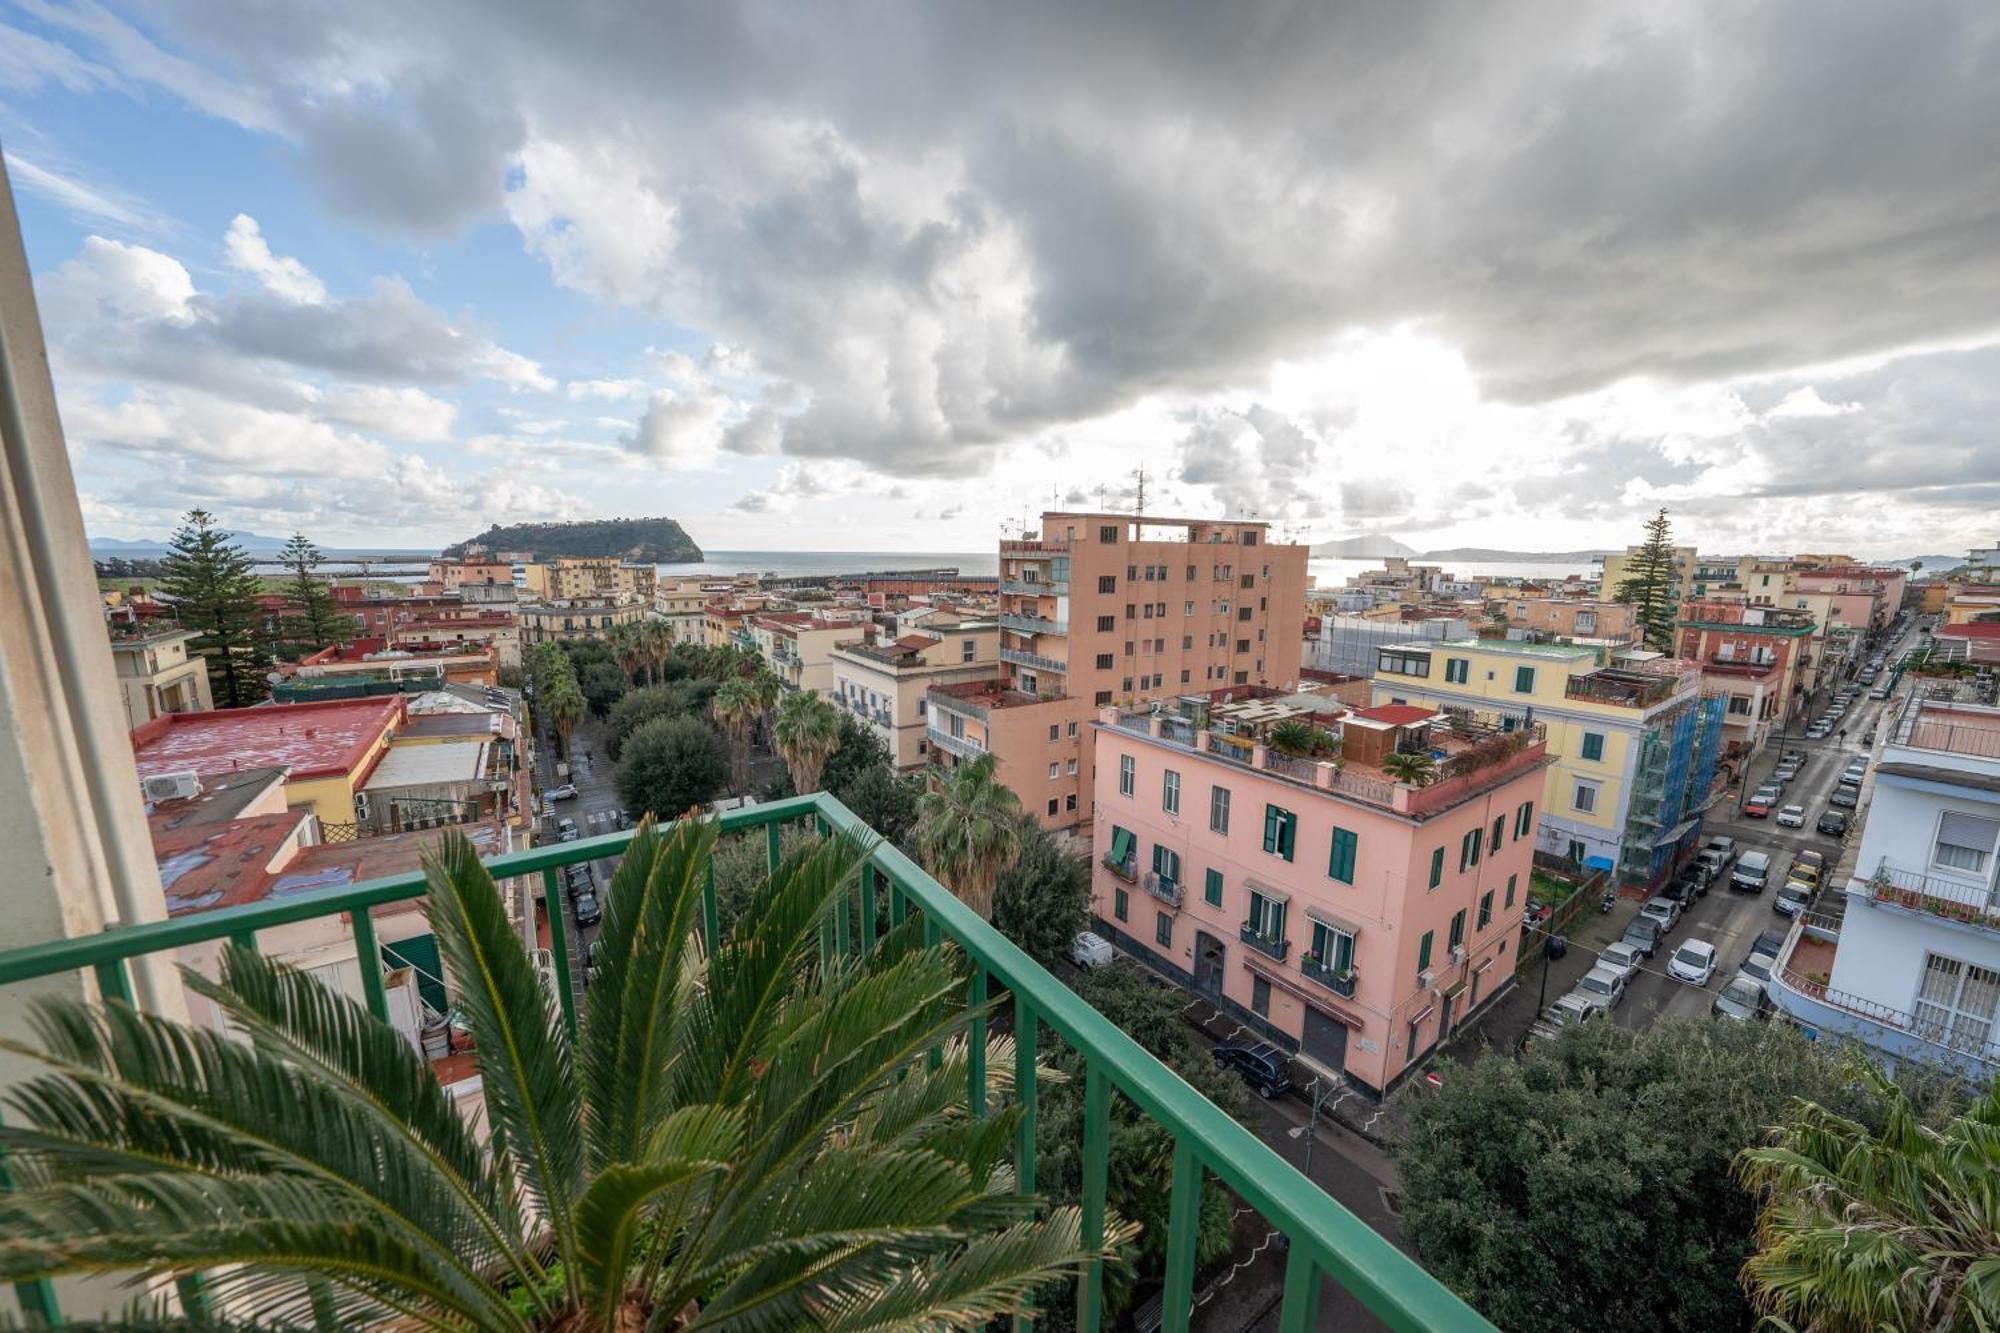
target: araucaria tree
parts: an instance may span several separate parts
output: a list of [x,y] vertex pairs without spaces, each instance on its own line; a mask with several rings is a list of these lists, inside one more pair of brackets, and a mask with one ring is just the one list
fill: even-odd
[[989,753],[959,765],[947,778],[936,778],[919,802],[918,837],[921,859],[926,868],[983,918],[991,918],[996,880],[1020,855],[1020,823],[1023,813],[1015,794],[996,778],[994,756]]
[[[228,1015],[227,1029],[182,1027],[112,1000],[99,1009],[57,1000],[36,1010],[44,1072],[13,1084],[0,1139],[19,1187],[0,1192],[0,1278],[121,1275],[156,1291],[197,1273],[226,1319],[191,1321],[168,1308],[139,1309],[120,1328],[394,1328],[539,1333],[591,1330],[976,1328],[1032,1309],[1036,1296],[1133,1237],[1117,1223],[1096,1252],[1083,1245],[1080,1213],[1020,1193],[1007,1159],[1021,1122],[1018,1104],[969,1112],[966,974],[951,947],[925,948],[915,919],[887,935],[859,965],[819,965],[820,924],[855,876],[867,850],[846,837],[823,840],[784,861],[710,953],[698,930],[714,824],[690,820],[665,835],[642,825],[607,894],[600,967],[573,1043],[471,844],[452,834],[429,867],[428,914],[475,1041],[489,1132],[475,1134],[422,1057],[395,1029],[307,975],[232,945],[219,984],[188,972],[186,981]],[[1008,1091],[1012,1048],[998,1039],[984,1053],[989,1080]]]
[[224,709],[256,703],[268,695],[269,650],[263,639],[257,600],[263,589],[250,557],[217,526],[209,511],[191,510],[173,537],[164,560],[159,596],[172,603],[182,626],[200,633],[191,646],[206,662],[213,702]]
[[1645,647],[1669,655],[1674,649],[1674,630],[1679,608],[1675,562],[1668,512],[1663,508],[1645,524],[1646,541],[1626,558],[1626,575],[1611,593],[1612,599],[1635,607]]
[[292,575],[285,588],[288,604],[286,619],[287,634],[291,641],[309,653],[350,639],[354,626],[353,617],[342,613],[334,601],[329,584],[317,576],[316,571],[323,558],[319,549],[302,533],[295,532],[280,552],[279,558]]

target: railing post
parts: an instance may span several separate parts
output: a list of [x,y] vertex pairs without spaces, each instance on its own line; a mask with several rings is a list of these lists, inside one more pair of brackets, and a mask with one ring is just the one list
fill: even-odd
[[987,1000],[988,978],[985,966],[975,964],[968,988],[968,1004],[976,1011],[968,1031],[968,1095],[971,1114],[975,1119],[984,1118],[987,1108],[987,1071],[986,1058],[987,1020],[983,1011]]
[[1188,1138],[1183,1135],[1176,1138],[1173,1161],[1163,1307],[1164,1329],[1172,1333],[1185,1333],[1191,1314],[1203,1168]]
[[[59,1327],[63,1322],[60,1307],[51,1281],[46,1278],[15,1282],[14,1289],[19,1307],[30,1327]],[[12,1189],[17,1184],[3,1154],[0,1154],[0,1190]]]
[[371,1015],[381,1022],[388,1022],[388,1012],[378,939],[369,909],[362,906],[350,914],[365,1002]]
[[860,889],[860,920],[861,938],[858,952],[865,954],[872,951],[877,941],[876,905],[875,898],[879,875],[871,861],[862,867]]
[[1279,1333],[1310,1333],[1317,1325],[1317,1310],[1320,1288],[1319,1274],[1309,1248],[1300,1237],[1289,1237],[1290,1247],[1284,1280]]
[[574,1010],[573,980],[570,970],[568,944],[561,892],[556,870],[552,867],[542,872],[551,951],[558,978],[557,986],[559,1006],[566,1032],[573,1038],[576,1033],[576,1020]]
[[135,1003],[127,968],[124,960],[112,960],[94,965],[94,972],[103,1000],[117,1000],[129,1005]]
[[[1109,1085],[1097,1061],[1091,1060],[1086,1064],[1084,1106],[1084,1146],[1081,1191],[1081,1239],[1085,1249],[1096,1249],[1103,1245],[1108,1177],[1109,1113]],[[1078,1285],[1077,1325],[1081,1333],[1099,1333],[1103,1306],[1103,1261],[1091,1261]]]
[[775,820],[765,826],[767,846],[767,868],[769,873],[776,874],[782,860],[782,831],[779,823]]

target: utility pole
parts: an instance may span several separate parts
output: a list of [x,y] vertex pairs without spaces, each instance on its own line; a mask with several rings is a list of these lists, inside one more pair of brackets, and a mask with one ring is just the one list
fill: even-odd
[[1306,1129],[1306,1139],[1303,1172],[1310,1181],[1314,1146],[1317,1134],[1317,1122],[1325,1102],[1324,1079],[1315,1077],[1308,1125]]

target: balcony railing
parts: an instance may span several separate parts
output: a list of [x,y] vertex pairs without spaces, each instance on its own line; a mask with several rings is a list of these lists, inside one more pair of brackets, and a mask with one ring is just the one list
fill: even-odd
[[1994,885],[1971,883],[1891,866],[1884,859],[1870,878],[1853,880],[1852,887],[1876,903],[1935,915],[1973,925],[2000,928],[2000,904]]
[[1070,548],[1067,539],[1005,539],[1000,542],[1001,555],[1014,555],[1029,558],[1067,552]]
[[1251,923],[1247,921],[1240,924],[1239,937],[1244,944],[1280,962],[1284,960],[1288,951],[1288,941],[1281,938],[1272,938],[1262,933]]
[[981,744],[962,736],[955,736],[934,726],[927,727],[927,736],[932,744],[950,753],[969,759],[975,759],[985,752]]
[[1032,669],[1061,673],[1067,673],[1068,662],[1012,648],[1001,648],[998,655],[1002,661]]
[[1067,622],[1016,613],[1002,613],[999,618],[1000,627],[1014,632],[1033,635],[1043,634],[1062,635],[1067,633]]
[[1138,876],[1134,861],[1130,856],[1124,861],[1117,861],[1108,853],[1102,860],[1102,864],[1117,877],[1129,883],[1138,883]]
[[1143,887],[1149,895],[1176,908],[1180,907],[1184,900],[1184,886],[1178,881],[1149,871],[1143,876]]
[[[1404,1330],[1490,1330],[1492,1326],[1402,1252],[1309,1181],[1253,1133],[1209,1102],[888,842],[876,840],[849,901],[836,902],[821,933],[823,962],[842,954],[864,957],[888,925],[919,915],[927,939],[952,941],[968,958],[971,1003],[981,1003],[996,981],[1010,999],[1015,1036],[1015,1095],[1025,1109],[1013,1149],[1021,1189],[1035,1190],[1038,1047],[1044,1030],[1060,1036],[1084,1061],[1081,1205],[1085,1245],[1100,1245],[1106,1214],[1113,1090],[1170,1132],[1174,1142],[1163,1312],[1165,1328],[1186,1329],[1192,1311],[1201,1180],[1210,1172],[1287,1239],[1280,1326],[1288,1330],[1314,1328],[1321,1277],[1335,1279],[1384,1324]],[[420,872],[0,951],[0,986],[91,968],[104,995],[131,1004],[129,960],[229,938],[254,947],[256,932],[303,921],[349,917],[359,957],[380,957],[370,909],[420,899],[427,889]],[[830,796],[815,793],[721,814],[724,833],[764,828],[770,867],[780,864],[782,826],[792,822],[873,839],[867,826]],[[623,832],[498,856],[486,862],[497,881],[539,874],[549,903],[561,901],[562,867],[623,854],[633,834]],[[1103,1270],[1094,1265],[1078,1284],[1077,1326],[1093,1333],[1104,1323]],[[16,1287],[32,1321],[61,1323],[53,1286],[42,1281]],[[367,966],[360,971],[367,1008],[381,1022],[389,1018],[388,998],[381,969]],[[992,1104],[984,1060],[968,1059],[969,1099],[975,1114]],[[570,977],[568,928],[559,912],[549,919],[556,975]],[[720,938],[713,878],[704,892],[702,929],[711,950]],[[560,986],[561,1031],[573,1039],[576,1021],[572,987]],[[970,1049],[983,1050],[988,1019],[971,1018]],[[879,919],[876,888],[887,883],[890,921]]]
[[1003,578],[999,581],[999,588],[1002,593],[1028,596],[1059,596],[1068,594],[1069,584],[1065,581],[1039,580],[1027,580]]
[[1301,974],[1310,980],[1345,998],[1352,998],[1356,988],[1357,974],[1352,968],[1343,973],[1321,963],[1307,954],[1298,961]]

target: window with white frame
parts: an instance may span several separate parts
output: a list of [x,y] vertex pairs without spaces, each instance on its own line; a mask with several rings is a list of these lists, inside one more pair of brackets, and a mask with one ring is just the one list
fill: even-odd
[[1178,772],[1166,769],[1163,780],[1163,810],[1168,813],[1177,815],[1179,811],[1181,779]]
[[2000,971],[1939,955],[1927,954],[1918,996],[1914,1004],[1917,1032],[1927,1038],[1960,1050],[1977,1051],[1993,1039],[1994,1019],[2000,1012]]
[[1577,783],[1573,795],[1573,808],[1580,812],[1587,813],[1594,812],[1598,795],[1598,786],[1590,783]]
[[1119,774],[1118,785],[1119,795],[1130,796],[1134,794],[1136,779],[1136,761],[1132,755],[1121,755],[1119,761]]
[[1992,867],[1996,845],[2000,843],[2000,821],[1955,811],[1946,811],[1941,814],[1931,858],[1934,867],[1976,875],[1986,875]]

